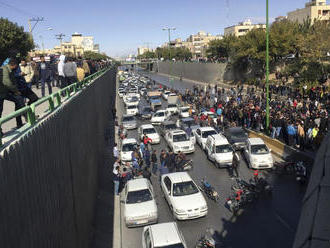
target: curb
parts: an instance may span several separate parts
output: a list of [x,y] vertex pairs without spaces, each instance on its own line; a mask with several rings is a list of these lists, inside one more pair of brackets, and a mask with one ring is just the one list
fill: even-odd
[[[122,246],[122,237],[121,218],[121,213],[120,196],[118,196],[114,195],[114,202],[113,207],[114,205],[113,216],[113,242],[112,247],[115,248],[121,248]],[[118,145],[118,133],[115,125],[115,141]],[[117,109],[119,100],[117,95],[116,96],[116,100],[115,107],[117,111]],[[117,76],[116,83],[116,94],[117,94],[118,82],[118,78]]]

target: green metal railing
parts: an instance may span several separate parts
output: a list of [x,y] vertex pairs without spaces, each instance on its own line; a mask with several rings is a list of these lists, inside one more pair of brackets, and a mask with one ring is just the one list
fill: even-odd
[[[26,116],[28,125],[32,126],[37,123],[36,112],[36,108],[43,103],[48,102],[50,114],[62,104],[62,99],[68,99],[70,98],[87,86],[100,76],[111,68],[107,67],[87,77],[81,82],[76,82],[48,96],[44,97],[33,103],[29,106],[26,106],[4,117],[0,118],[0,130],[3,124],[17,117],[22,115]],[[0,146],[2,146],[2,137],[0,132]]]

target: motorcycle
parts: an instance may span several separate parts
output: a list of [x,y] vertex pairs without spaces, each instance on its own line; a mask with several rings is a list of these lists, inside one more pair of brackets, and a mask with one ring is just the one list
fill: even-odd
[[182,164],[183,171],[185,171],[192,170],[193,168],[193,161],[191,160],[185,160],[187,161],[183,161],[183,166]]
[[304,184],[307,182],[307,171],[305,166],[303,162],[301,161],[300,161],[295,164],[295,169],[296,181],[303,185]]
[[251,178],[250,181],[249,181],[252,186],[253,184],[257,193],[261,193],[272,194],[272,190],[273,190],[271,185],[265,179],[261,177],[257,177],[259,178]]
[[196,248],[213,248],[220,247],[218,246],[222,244],[217,240],[215,236],[215,230],[214,232],[213,228],[207,228],[205,235],[202,236],[198,241],[196,245]]
[[226,200],[226,204],[229,208],[230,211],[235,215],[236,215],[239,209],[243,208],[257,199],[256,193],[246,190],[240,189],[236,191],[235,192],[235,193],[229,196]]
[[216,202],[218,202],[220,198],[220,197],[217,191],[204,179],[202,179],[201,182],[201,191],[203,191],[207,196],[209,198],[215,201]]

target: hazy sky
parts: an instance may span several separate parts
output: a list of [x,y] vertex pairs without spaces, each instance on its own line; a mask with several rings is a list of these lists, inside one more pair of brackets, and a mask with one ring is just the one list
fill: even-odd
[[[28,1],[20,0],[0,0],[0,16],[6,18],[23,26],[28,31],[28,19],[32,17],[44,17],[45,21],[37,25],[33,32],[35,42],[41,46],[41,40],[45,43],[45,48],[51,48],[60,42],[55,39],[55,34],[62,33],[66,35],[65,40],[69,40],[72,33],[76,32],[94,36],[95,43],[99,43],[102,51],[113,57],[136,53],[137,46],[144,46],[155,47],[167,41],[167,33],[161,30],[165,26],[173,26],[177,28],[173,33],[172,38],[187,38],[189,34],[196,33],[201,30],[215,34],[223,34],[224,27],[229,26],[248,18],[257,23],[265,21],[265,0],[136,0],[121,0],[117,1],[109,0],[58,0],[54,1],[46,0],[32,0]],[[270,0],[270,18],[273,19],[280,15],[285,15],[289,11],[304,7],[306,0]],[[54,30],[46,30],[50,27]]]

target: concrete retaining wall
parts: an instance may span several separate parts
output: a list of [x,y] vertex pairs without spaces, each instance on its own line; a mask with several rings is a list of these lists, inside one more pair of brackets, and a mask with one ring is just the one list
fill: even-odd
[[155,72],[173,75],[179,77],[181,77],[201,82],[214,83],[215,81],[232,80],[234,79],[234,74],[229,72],[228,73],[227,63],[211,63],[177,62],[156,62],[153,66],[153,71]]
[[114,91],[116,69],[112,69],[65,104],[46,119],[28,132],[0,156],[0,221],[0,247],[13,248],[34,248],[38,247],[57,248],[89,248],[93,237],[93,223],[98,184],[98,167],[104,164],[105,132],[109,119],[111,105],[110,92]]

